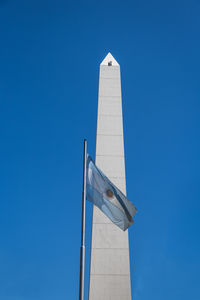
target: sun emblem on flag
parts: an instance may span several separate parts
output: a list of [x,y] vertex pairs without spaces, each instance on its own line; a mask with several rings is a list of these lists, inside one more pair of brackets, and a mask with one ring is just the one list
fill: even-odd
[[114,194],[113,194],[112,190],[108,189],[106,191],[106,195],[110,198],[112,198]]

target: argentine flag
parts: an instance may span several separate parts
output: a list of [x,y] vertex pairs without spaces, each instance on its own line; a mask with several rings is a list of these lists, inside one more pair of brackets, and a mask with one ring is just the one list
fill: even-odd
[[86,195],[87,199],[99,208],[110,220],[124,231],[132,224],[134,223],[132,217],[136,214],[137,210],[133,204],[127,198],[104,174],[95,164],[92,160],[88,154],[87,159],[87,164],[86,187]]

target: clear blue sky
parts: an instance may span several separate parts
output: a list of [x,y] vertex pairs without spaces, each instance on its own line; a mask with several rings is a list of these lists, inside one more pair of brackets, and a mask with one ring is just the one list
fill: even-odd
[[[200,2],[194,0],[142,1],[84,1],[44,0],[16,1],[0,0],[0,300],[55,300],[78,299],[80,227],[82,182],[82,143],[85,136],[88,140],[89,153],[94,157],[96,125],[99,65],[109,50],[121,65],[125,140],[127,186],[128,196],[140,210],[130,231],[130,248],[133,300],[200,300],[200,241],[199,237],[200,227],[200,79]],[[91,225],[91,205],[87,202],[87,267],[89,263],[89,252]]]

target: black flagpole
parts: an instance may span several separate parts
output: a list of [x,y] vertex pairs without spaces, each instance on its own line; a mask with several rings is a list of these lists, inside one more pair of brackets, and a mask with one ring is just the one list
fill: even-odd
[[84,139],[84,143],[83,162],[83,182],[82,201],[82,214],[81,233],[81,239],[80,258],[80,272],[79,291],[79,300],[84,300],[84,289],[85,261],[85,214],[86,194],[86,172],[87,152],[87,141],[88,140]]

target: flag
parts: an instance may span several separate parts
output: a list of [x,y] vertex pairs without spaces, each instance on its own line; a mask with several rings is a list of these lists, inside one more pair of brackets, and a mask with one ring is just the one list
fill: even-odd
[[91,202],[99,208],[112,222],[125,231],[130,225],[134,223],[132,217],[136,214],[137,210],[133,204],[133,203],[129,201],[125,195],[110,181],[106,176],[95,164],[90,156],[88,154],[87,159],[86,194],[87,200]]

